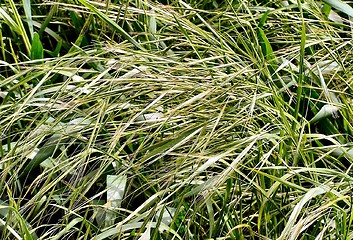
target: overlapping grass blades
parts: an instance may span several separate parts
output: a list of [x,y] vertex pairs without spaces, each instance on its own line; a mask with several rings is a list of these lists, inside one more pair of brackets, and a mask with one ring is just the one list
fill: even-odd
[[333,21],[328,17],[333,9],[322,8],[322,3],[314,1],[299,2],[295,1],[270,2],[266,1],[159,1],[95,2],[81,0],[67,2],[43,3],[6,1],[0,8],[3,50],[0,65],[0,126],[1,130],[0,161],[0,219],[1,239],[302,239],[349,239],[352,235],[352,133],[352,100],[351,27],[346,15],[350,15],[347,5],[337,1],[323,1],[334,8],[342,21]]

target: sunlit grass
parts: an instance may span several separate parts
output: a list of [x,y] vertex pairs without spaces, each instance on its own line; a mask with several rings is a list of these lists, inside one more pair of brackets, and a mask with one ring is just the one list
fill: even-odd
[[[350,6],[337,1],[306,1],[298,6],[296,1],[281,1],[277,3],[265,1],[166,1],[159,3],[140,1],[123,3],[78,1],[74,2],[36,3],[7,1],[2,6],[1,17],[0,108],[1,144],[0,149],[0,219],[1,239],[352,239],[352,138],[353,128],[351,123],[352,109],[351,86],[352,82]],[[11,10],[14,3],[18,8],[18,12]]]

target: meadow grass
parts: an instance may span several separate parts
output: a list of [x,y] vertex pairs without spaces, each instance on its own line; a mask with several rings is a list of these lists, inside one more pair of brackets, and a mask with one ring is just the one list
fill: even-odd
[[352,189],[353,179],[351,168],[353,161],[352,138],[353,131],[352,120],[352,24],[353,10],[347,3],[336,0],[314,1],[216,1],[173,0],[157,1],[130,0],[126,1],[74,1],[4,0],[0,8],[0,138],[0,239],[230,239],[353,239]]

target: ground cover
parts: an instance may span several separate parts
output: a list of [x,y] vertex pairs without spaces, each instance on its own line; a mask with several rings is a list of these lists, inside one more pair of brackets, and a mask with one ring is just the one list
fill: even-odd
[[353,10],[348,3],[335,0],[317,1],[167,1],[85,1],[21,1],[8,0],[0,2],[0,127],[1,131],[0,152],[0,239],[321,239],[352,239],[352,131],[352,24]]

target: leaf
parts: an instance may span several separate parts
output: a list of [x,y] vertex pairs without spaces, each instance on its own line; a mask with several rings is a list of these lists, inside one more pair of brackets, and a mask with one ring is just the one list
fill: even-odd
[[320,120],[328,117],[331,116],[336,113],[339,109],[337,106],[333,106],[333,105],[326,104],[326,105],[322,107],[318,113],[310,120],[310,123],[314,123],[320,121]]
[[327,17],[328,17],[331,11],[331,6],[328,4],[324,4],[322,8],[321,9],[322,13]]
[[345,157],[348,159],[353,159],[353,149],[345,147],[340,147],[336,149],[332,152],[332,154],[333,156],[338,157],[344,156]]
[[[121,207],[121,203],[123,198],[126,186],[127,181],[127,177],[126,175],[120,176],[122,175],[107,175],[106,179],[107,197],[107,205],[113,208],[119,208]],[[106,212],[105,221],[105,226],[108,227],[114,224],[114,220],[116,216],[116,212],[110,211],[109,210]]]
[[26,18],[27,23],[28,25],[28,27],[30,34],[32,40],[34,37],[33,22],[32,17],[31,4],[31,0],[23,0],[23,6]]
[[157,25],[156,18],[154,16],[150,16],[149,19],[149,32],[154,35],[155,34],[157,33]]
[[[142,227],[144,223],[142,222],[134,222],[132,223],[125,224],[121,226],[119,225],[113,228],[105,229],[102,230],[102,233],[94,237],[94,240],[104,240],[109,238],[112,239],[117,239],[111,237],[113,236],[133,229],[137,229]],[[180,240],[183,239],[175,230],[169,227],[162,223],[161,223],[159,227],[158,228],[159,232],[162,232],[166,231],[170,233],[175,236],[174,237],[170,239],[176,239],[176,238]],[[157,223],[155,222],[150,222],[150,226],[151,228],[155,228],[157,227]]]
[[40,40],[40,37],[38,33],[34,33],[34,36],[32,41],[31,52],[31,58],[32,60],[39,59],[43,59],[44,55],[44,52],[42,44]]
[[334,22],[339,24],[343,24],[344,22],[343,18],[339,16],[340,15],[335,12],[336,11],[331,10],[328,16],[328,19]]
[[171,207],[167,207],[158,210],[155,217],[157,221],[161,216],[161,222],[168,226],[169,226],[172,221],[176,211],[176,209]]
[[138,240],[150,240],[151,238],[151,222],[149,222],[146,227],[146,229],[144,233],[142,234]]
[[289,6],[289,2],[287,1],[281,1],[281,3],[284,7]]
[[[60,48],[61,48],[61,45],[66,49],[68,50],[71,46],[67,41],[63,40],[63,38],[57,33],[51,29],[47,27],[45,29],[44,27],[44,32],[45,32],[52,37],[57,41]],[[43,25],[35,21],[33,21],[34,26],[38,28],[41,28],[42,26]],[[54,50],[57,51],[58,45],[57,48]],[[41,36],[40,32],[39,35]]]
[[259,23],[258,26],[260,29],[263,29],[263,27],[267,19],[270,12],[271,11],[266,11],[261,18]]
[[351,17],[353,17],[353,8],[346,3],[341,1],[342,0],[322,0],[326,3],[338,10],[345,13]]
[[156,112],[154,113],[150,113],[141,115],[136,118],[136,122],[153,122],[161,120],[164,116],[163,113]]
[[274,59],[272,47],[266,35],[263,30],[264,25],[270,12],[268,11],[264,13],[264,14],[261,18],[259,24],[258,23],[257,35],[261,48],[263,54],[267,60],[269,60]]
[[107,202],[112,204],[110,205],[115,208],[119,208],[121,206],[121,202],[123,198],[126,185],[127,181],[127,177],[126,175],[120,176],[122,175],[107,175],[106,181],[107,189],[108,189],[107,194]]
[[23,169],[19,171],[19,177],[22,177],[27,175],[31,170],[35,168],[48,158],[54,153],[55,149],[57,149],[59,144],[64,140],[61,139],[61,135],[57,134],[55,134],[50,138],[49,138],[42,148],[40,148],[37,154],[30,161],[27,165],[25,165]]
[[269,60],[274,59],[272,46],[271,45],[267,37],[264,32],[260,27],[257,31],[258,31],[258,37],[262,52],[266,59]]
[[318,187],[312,189],[308,191],[295,207],[292,212],[291,216],[290,216],[284,229],[281,235],[277,240],[281,240],[288,239],[292,237],[292,231],[291,231],[299,215],[307,202],[319,195],[323,194],[330,190],[323,187]]
[[43,33],[49,24],[54,15],[54,14],[57,10],[58,8],[58,4],[54,4],[51,8],[51,9],[47,15],[47,16],[44,22],[40,25],[40,29],[38,34],[39,34],[41,37]]
[[214,215],[215,217],[215,212],[212,205],[212,201],[211,198],[207,198],[205,202],[206,204],[207,210],[209,217],[209,223],[210,227],[209,234],[210,238],[212,237],[215,226],[215,222]]

